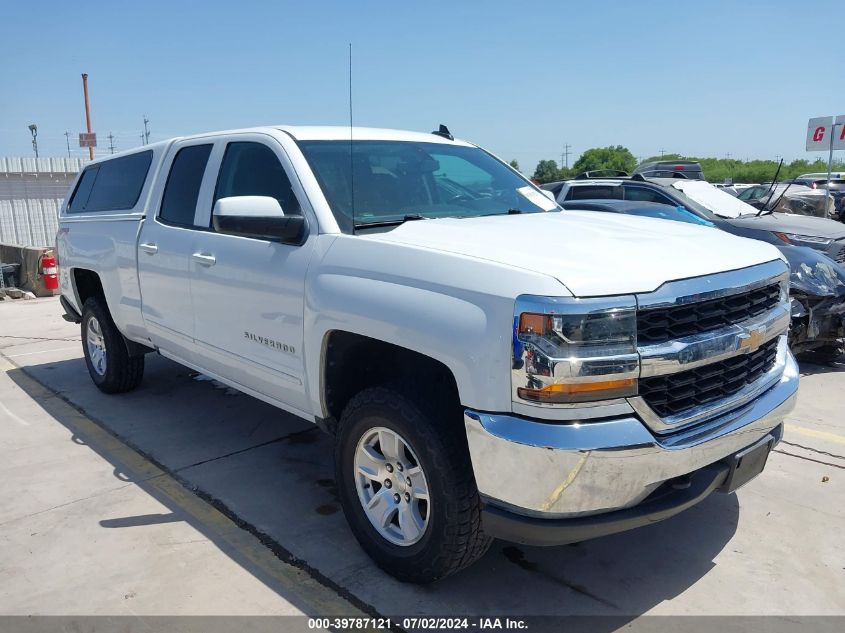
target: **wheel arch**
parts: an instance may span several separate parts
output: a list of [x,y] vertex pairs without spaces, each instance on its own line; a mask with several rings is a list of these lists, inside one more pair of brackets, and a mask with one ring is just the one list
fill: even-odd
[[342,329],[335,329],[326,332],[323,337],[320,356],[320,372],[319,393],[322,416],[322,425],[328,432],[333,432],[346,404],[358,393],[366,388],[400,382],[413,383],[436,387],[440,395],[452,406],[459,407],[461,403],[457,380],[453,371],[442,361],[410,348]]

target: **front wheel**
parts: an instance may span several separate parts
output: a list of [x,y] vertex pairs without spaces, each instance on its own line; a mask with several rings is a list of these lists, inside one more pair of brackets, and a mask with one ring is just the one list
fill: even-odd
[[492,540],[481,531],[480,502],[470,463],[462,421],[458,415],[427,401],[408,396],[406,390],[377,387],[361,392],[350,401],[343,413],[338,432],[335,455],[337,482],[343,509],[353,532],[363,548],[382,569],[402,581],[428,583],[450,575],[471,564],[485,553]]
[[111,394],[129,391],[138,386],[142,379],[144,368],[144,356],[130,357],[125,341],[113,321],[108,309],[100,299],[88,298],[83,306],[81,330],[84,354],[87,367],[92,380],[101,391]]

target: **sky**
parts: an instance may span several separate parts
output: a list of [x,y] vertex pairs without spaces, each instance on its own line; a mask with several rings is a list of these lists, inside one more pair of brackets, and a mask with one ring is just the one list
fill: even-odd
[[353,117],[355,125],[430,131],[445,122],[455,135],[479,144],[531,174],[539,159],[560,159],[568,143],[570,165],[585,148],[622,144],[639,157],[666,153],[737,158],[818,158],[803,149],[808,117],[845,114],[841,40],[832,26],[841,14],[841,4],[822,0],[717,2],[578,2],[340,1],[160,0],[71,3],[50,0],[38,3],[8,2],[0,12],[4,62],[0,66],[0,156],[32,156],[29,123],[37,123],[40,156],[67,156],[65,131],[71,132],[71,155],[84,156],[75,135],[85,130],[81,72],[89,75],[93,128],[98,135],[98,154],[107,152],[111,132],[117,152],[139,145],[144,115],[150,120],[151,141],[206,131],[276,124],[349,124],[349,43],[352,47]]

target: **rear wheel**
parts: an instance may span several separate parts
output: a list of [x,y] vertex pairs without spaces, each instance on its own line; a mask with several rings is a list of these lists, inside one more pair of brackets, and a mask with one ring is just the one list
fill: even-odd
[[81,329],[84,355],[90,376],[97,387],[105,393],[117,393],[129,391],[137,387],[142,380],[144,368],[144,356],[130,357],[125,341],[115,325],[107,308],[100,299],[92,298],[86,300],[83,306]]
[[411,397],[408,389],[377,387],[362,391],[350,401],[343,413],[338,431],[335,456],[338,487],[344,512],[353,532],[363,548],[382,569],[402,581],[428,583],[450,575],[473,563],[485,553],[492,540],[481,531],[480,502],[470,463],[462,421],[458,415],[428,399]]

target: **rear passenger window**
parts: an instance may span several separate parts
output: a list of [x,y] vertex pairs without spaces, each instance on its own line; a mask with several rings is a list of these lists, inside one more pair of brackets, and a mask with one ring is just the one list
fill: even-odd
[[270,148],[260,143],[250,142],[233,142],[228,145],[220,169],[213,204],[220,198],[240,196],[268,196],[277,199],[285,215],[301,215],[301,209],[288,178],[279,160]]
[[573,186],[566,196],[566,200],[610,199],[622,199],[621,191],[613,191],[619,187],[607,185],[602,186],[598,185],[585,185],[583,186]]
[[68,212],[71,213],[84,211],[85,207],[90,196],[93,185],[99,170],[99,166],[93,166],[86,169],[83,173],[68,206]]
[[174,158],[165,187],[159,214],[159,219],[166,223],[181,226],[193,226],[198,197],[204,173],[212,147],[211,143],[186,147],[179,150]]
[[666,204],[675,206],[675,203],[661,193],[640,187],[625,187],[625,199],[627,200],[643,202],[650,202],[662,204]]
[[123,210],[130,210],[136,205],[144,185],[152,159],[151,150],[108,160],[85,170],[67,210],[72,213]]

